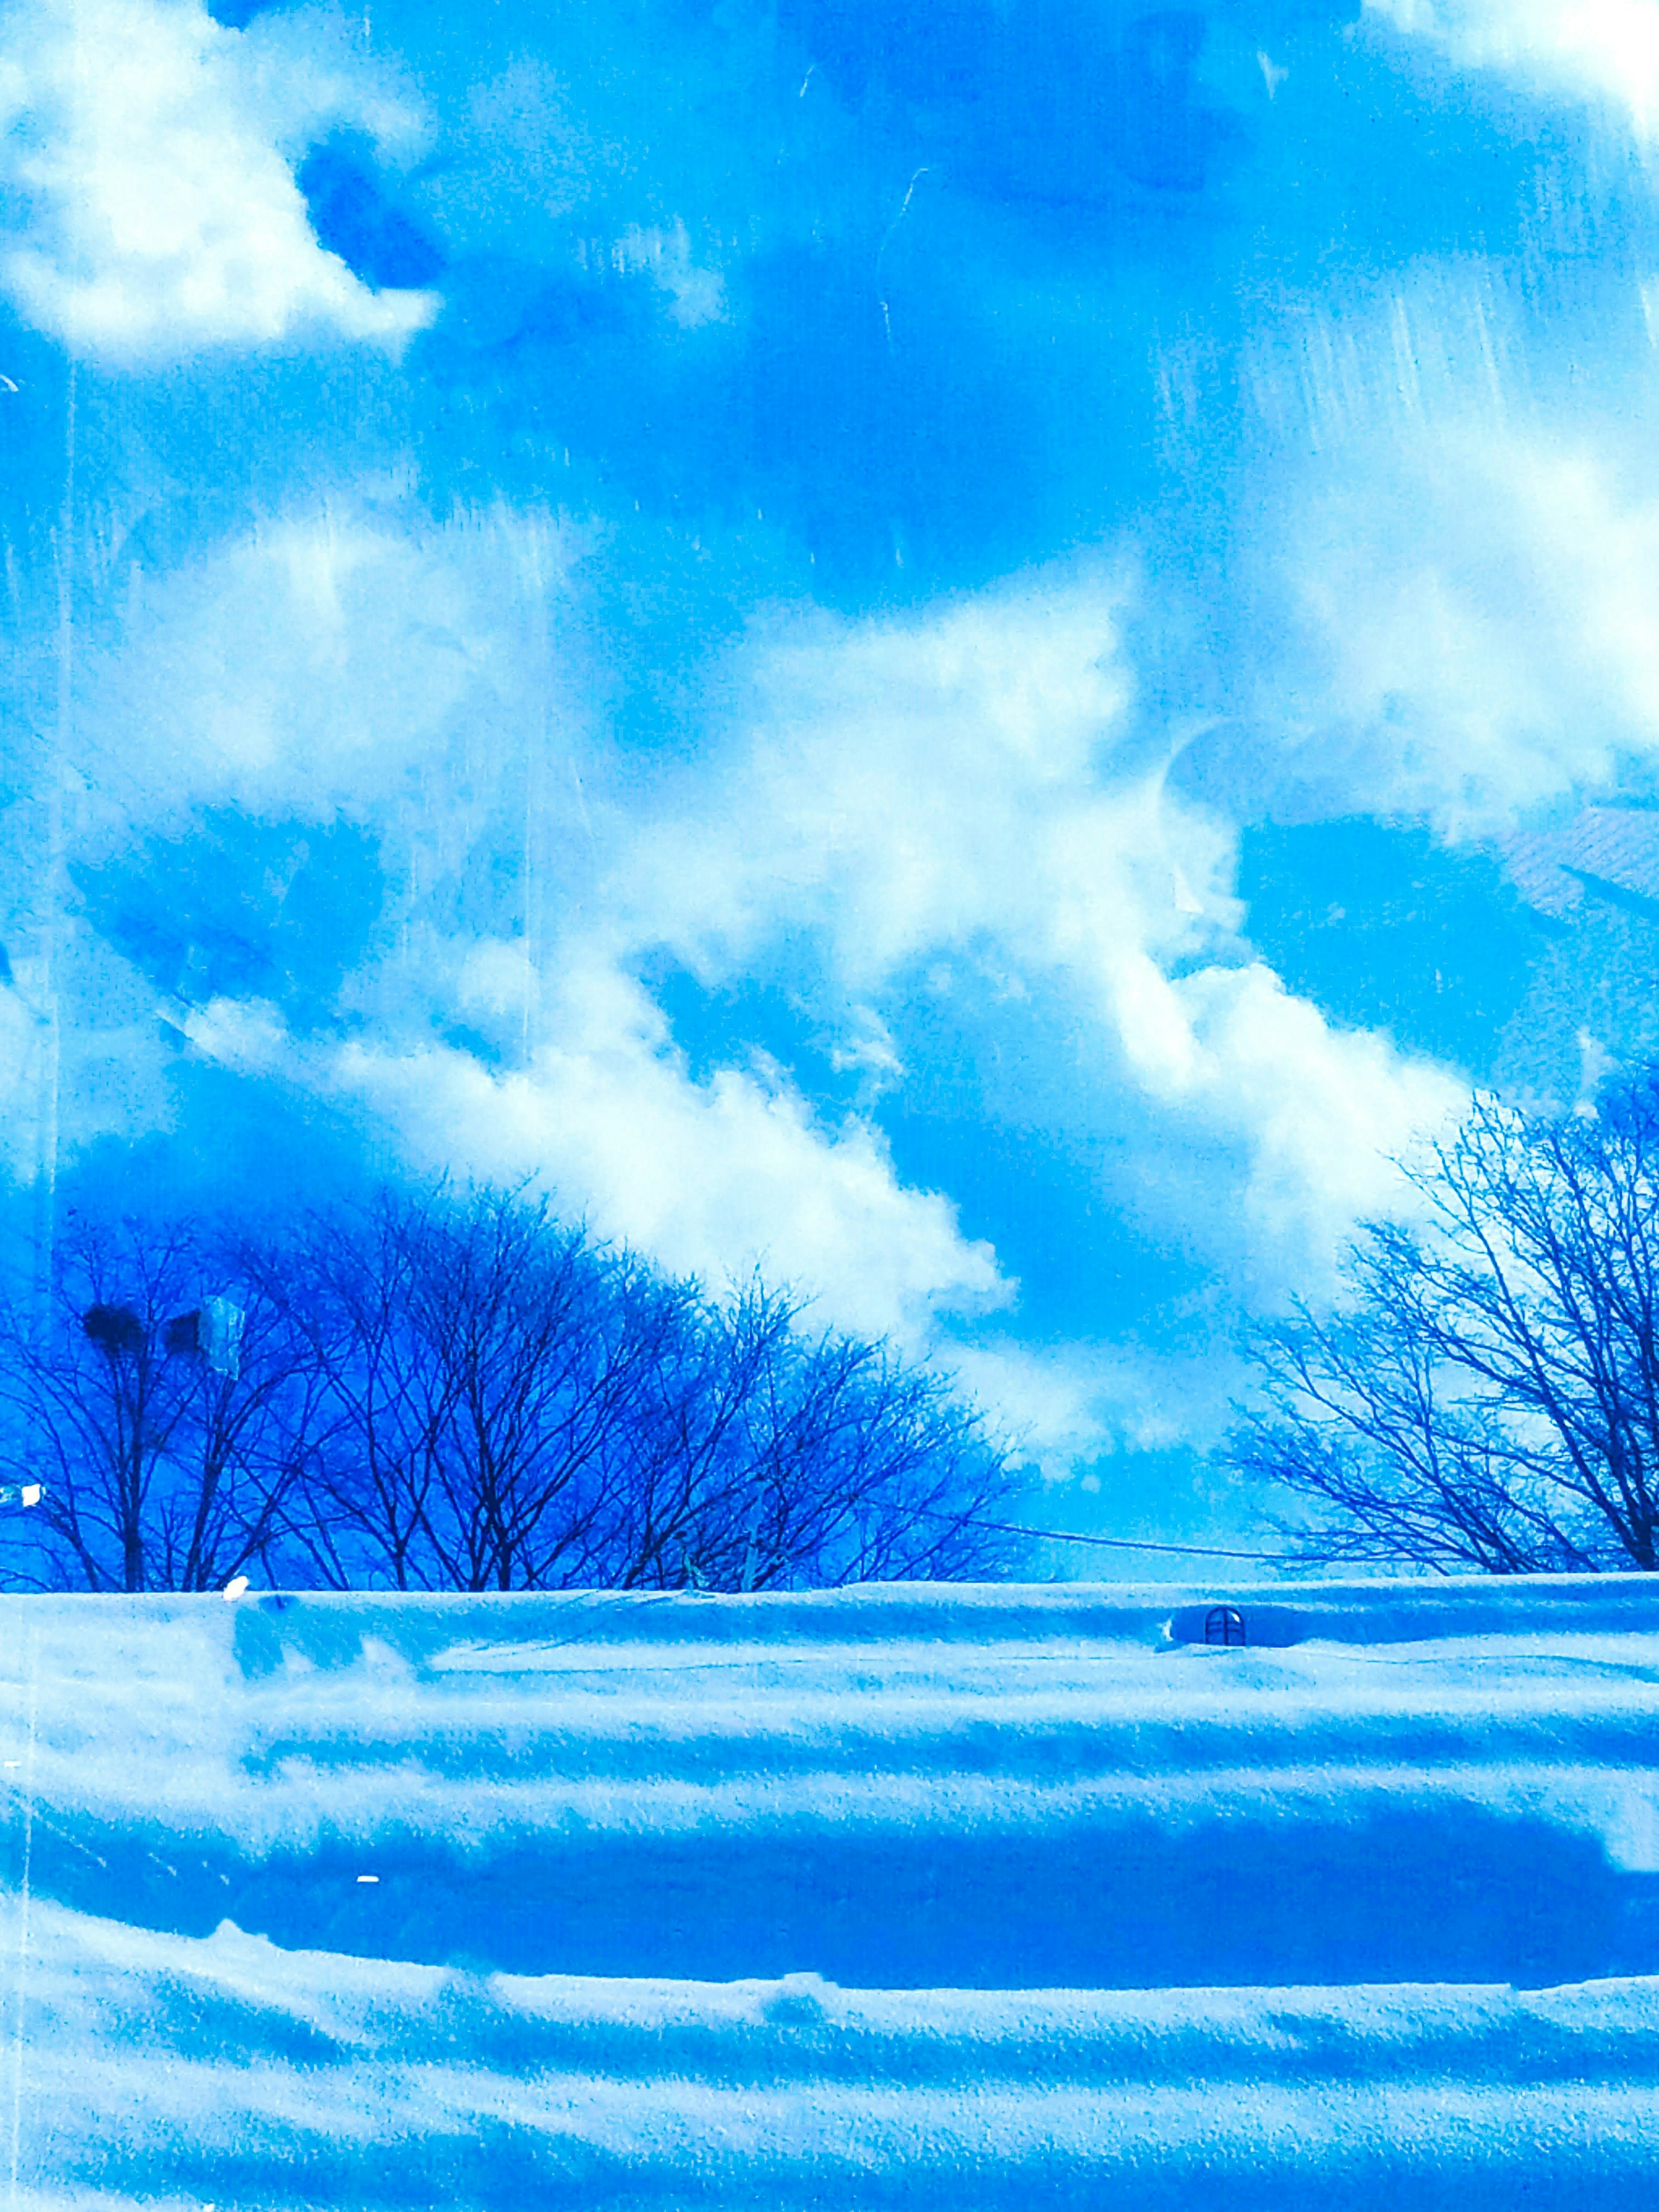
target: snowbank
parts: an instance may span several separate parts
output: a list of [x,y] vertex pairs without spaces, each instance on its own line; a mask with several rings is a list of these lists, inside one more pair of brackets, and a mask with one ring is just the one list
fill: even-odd
[[[1029,2205],[1188,2204],[1200,2179],[1236,2204],[1512,2205],[1530,2189],[1581,2208],[1631,2201],[1658,2135],[1659,1814],[1659,1587],[1637,1577],[1259,1589],[891,1588],[780,1597],[1,1599],[21,2204],[449,2205],[718,2206]],[[1274,1637],[1232,1650],[1189,1640],[1222,1602]]]

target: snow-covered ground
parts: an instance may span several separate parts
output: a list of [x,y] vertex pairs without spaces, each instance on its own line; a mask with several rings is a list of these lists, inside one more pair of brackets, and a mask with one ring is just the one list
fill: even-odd
[[[9,1889],[0,2190],[27,2206],[406,2207],[1188,2207],[1632,2205],[1659,2176],[1658,1580],[1615,1577],[1228,1588],[903,1587],[795,1595],[0,1599]],[[1243,1616],[1243,1649],[1206,1645],[1205,1619],[1224,1600]]]

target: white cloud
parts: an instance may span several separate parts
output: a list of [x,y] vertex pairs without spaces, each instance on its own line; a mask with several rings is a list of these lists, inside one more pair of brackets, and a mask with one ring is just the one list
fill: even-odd
[[[1229,1316],[1211,1307],[1203,1328],[1183,1312],[1178,1341],[1126,1345],[1078,1339],[1035,1346],[988,1328],[973,1343],[948,1348],[947,1364],[977,1405],[992,1409],[999,1426],[1015,1442],[1021,1463],[1034,1466],[1046,1484],[1066,1485],[1075,1480],[1079,1465],[1095,1462],[1108,1483],[1115,1479],[1111,1461],[1186,1446],[1206,1450],[1217,1444],[1236,1418],[1233,1405],[1246,1386],[1246,1370],[1233,1348]],[[1182,1500],[1154,1495],[1145,1500],[1156,1516],[1171,1510],[1178,1521],[1188,1510]]]
[[[226,802],[257,817],[352,815],[377,836],[393,903],[374,957],[348,985],[356,1042],[297,1044],[268,1006],[217,1001],[195,1018],[192,1042],[217,1058],[354,1102],[416,1165],[491,1177],[535,1176],[598,1229],[718,1282],[755,1266],[817,1292],[823,1319],[975,1361],[971,1377],[1048,1452],[1163,1433],[1118,1365],[1076,1351],[1024,1365],[1003,1320],[1000,1352],[972,1339],[1012,1290],[995,1252],[963,1232],[950,1194],[907,1186],[870,1114],[913,1079],[896,1023],[920,975],[941,977],[935,1011],[949,1032],[956,973],[990,976],[1016,1063],[1036,1006],[1060,1008],[1066,1059],[1042,1076],[1070,1130],[1111,1123],[1109,1206],[1265,1298],[1322,1270],[1354,1213],[1389,1202],[1384,1152],[1447,1105],[1455,1088],[1375,1036],[1342,1034],[1237,956],[1231,835],[1163,787],[1164,739],[1138,721],[1117,632],[1127,584],[1105,574],[1032,582],[898,621],[778,620],[720,669],[713,695],[741,703],[690,766],[647,775],[607,756],[580,705],[586,642],[568,583],[580,536],[507,514],[427,529],[370,503],[283,520],[173,577],[143,580],[122,647],[88,688],[88,726],[120,733],[86,777],[117,841],[130,823]],[[738,1043],[696,1075],[639,977],[646,950],[666,943],[712,983],[762,975],[790,947],[825,1058],[860,1084],[860,1110],[824,1119],[785,1073]],[[548,855],[542,936],[529,936],[522,860],[540,839]]]
[[[365,1038],[344,1054],[289,1039],[269,1006],[218,1000],[185,1022],[193,1045],[231,1066],[347,1095],[374,1115],[416,1165],[488,1176],[534,1176],[600,1231],[718,1283],[755,1265],[817,1293],[823,1320],[923,1343],[941,1312],[984,1310],[1008,1295],[989,1248],[962,1237],[949,1199],[904,1187],[876,1129],[859,1114],[826,1126],[783,1075],[757,1060],[694,1080],[659,1011],[627,970],[614,906],[633,864],[630,799],[605,799],[602,763],[590,807],[580,780],[597,746],[575,699],[586,649],[566,581],[581,538],[533,516],[489,515],[423,530],[400,512],[346,504],[279,520],[170,577],[141,580],[127,635],[88,685],[88,730],[118,733],[84,761],[87,800],[117,850],[137,820],[187,822],[195,806],[230,804],[254,817],[353,817],[376,833],[398,924],[349,988]],[[902,1071],[878,1012],[855,1015],[843,1054],[876,1091]],[[544,935],[527,940],[523,862],[544,849]],[[441,1036],[458,1024],[507,1055],[505,1070]],[[607,897],[591,893],[595,848],[624,861]],[[470,878],[495,886],[463,897]]]
[[346,1048],[325,1079],[381,1116],[415,1164],[501,1181],[530,1175],[598,1228],[718,1287],[758,1265],[771,1281],[793,1281],[816,1296],[818,1317],[855,1330],[890,1334],[915,1349],[927,1341],[940,1313],[994,1308],[1010,1295],[988,1246],[963,1239],[948,1199],[902,1188],[878,1132],[856,1116],[826,1129],[787,1080],[728,1066],[694,1082],[655,1007],[635,982],[597,962],[572,974],[568,948],[550,1036],[524,1066],[496,1074],[465,1052],[432,1045],[405,1053],[374,1042]]
[[524,798],[524,755],[534,732],[568,726],[574,714],[560,672],[564,637],[544,638],[546,600],[556,602],[580,537],[538,515],[463,517],[446,527],[428,526],[395,500],[382,508],[371,499],[279,517],[173,574],[118,574],[115,581],[130,614],[117,648],[87,676],[88,778],[118,837],[130,816],[149,820],[206,803],[326,821],[340,811],[379,825],[401,822],[427,850],[426,872],[459,866],[507,777]]
[[[1659,471],[1652,465],[1650,375],[1612,340],[1640,341],[1640,307],[1632,285],[1625,328],[1585,334],[1577,398],[1549,397],[1551,363],[1519,360],[1506,302],[1425,270],[1387,298],[1358,303],[1346,314],[1286,318],[1256,362],[1254,380],[1268,430],[1261,475],[1273,485],[1255,532],[1252,589],[1284,596],[1272,626],[1279,643],[1256,664],[1254,754],[1259,786],[1305,787],[1333,813],[1371,810],[1431,817],[1451,831],[1501,830],[1519,812],[1612,778],[1620,756],[1659,752],[1659,643],[1650,613],[1659,591]],[[1458,362],[1478,369],[1483,389],[1473,401]]]
[[1659,13],[1650,0],[1366,0],[1367,9],[1407,36],[1434,45],[1462,67],[1497,70],[1550,95],[1589,98],[1626,111],[1639,131],[1649,136],[1659,120]]
[[1145,937],[1144,921],[1170,949],[1194,940],[1194,907],[1224,909],[1228,839],[1194,820],[1170,821],[1160,807],[1157,773],[1124,780],[1113,763],[1130,696],[1115,628],[1122,586],[1101,580],[988,595],[919,618],[843,626],[812,618],[759,635],[735,673],[746,690],[745,720],[713,775],[672,797],[666,816],[629,851],[630,880],[617,894],[639,933],[665,935],[691,957],[719,962],[753,946],[787,913],[793,929],[813,924],[829,933],[842,977],[854,989],[925,955],[994,931],[1033,957],[1060,963],[1095,957],[1102,944]]
[[[722,1292],[758,1267],[770,1283],[793,1285],[810,1297],[815,1322],[891,1338],[915,1354],[935,1346],[942,1318],[1000,1310],[1014,1296],[988,1244],[963,1238],[948,1197],[902,1186],[879,1132],[856,1114],[829,1127],[776,1069],[722,1067],[694,1081],[658,1010],[635,981],[566,946],[557,999],[538,1026],[549,1038],[520,1065],[496,1071],[467,1048],[431,1038],[404,1044],[385,1027],[346,1043],[295,1039],[277,1008],[262,1000],[216,998],[201,1008],[169,1011],[194,1050],[241,1074],[276,1078],[364,1112],[410,1170],[512,1184],[526,1179],[553,1194],[563,1212]],[[465,953],[452,996],[462,1011],[518,1016],[530,975],[519,948],[485,942]],[[441,994],[446,978],[432,970],[404,982]],[[0,994],[0,1036],[16,1018]]]
[[[757,641],[746,712],[721,776],[675,794],[668,814],[629,845],[617,902],[639,940],[665,939],[713,981],[742,970],[783,940],[815,930],[833,975],[860,994],[902,983],[928,960],[963,955],[995,969],[1005,1000],[1042,990],[1067,1006],[1073,1042],[1073,1109],[1090,1085],[1115,1100],[1119,1145],[1143,1148],[1152,1175],[1189,1212],[1160,1229],[1189,1248],[1224,1254],[1260,1286],[1329,1269],[1334,1246],[1358,1212],[1387,1204],[1396,1179],[1383,1157],[1462,1095],[1449,1076],[1401,1056],[1384,1036],[1339,1031],[1261,967],[1240,967],[1232,949],[1231,836],[1164,789],[1162,763],[1139,742],[1115,630],[1125,586],[1096,577],[1052,587],[1042,580],[921,617],[820,630],[811,641]],[[1171,1146],[1211,1162],[1220,1188],[1162,1158]]]
[[272,133],[277,120],[293,132],[306,101],[336,108],[339,90],[295,79],[280,118],[251,45],[211,21],[197,0],[35,0],[9,11],[7,69],[0,89],[9,124],[3,154],[6,179],[27,214],[0,260],[0,281],[26,317],[85,355],[119,363],[174,360],[210,347],[260,345],[313,337],[399,345],[436,311],[434,295],[373,291],[316,241],[289,162]]
[[[432,1040],[402,1045],[383,1030],[343,1045],[294,1040],[276,1008],[259,1001],[217,999],[180,1018],[194,1048],[239,1073],[277,1077],[366,1112],[410,1170],[547,1188],[565,1212],[722,1292],[758,1267],[772,1284],[791,1283],[810,1297],[816,1322],[891,1338],[915,1354],[936,1344],[941,1317],[995,1311],[1014,1295],[989,1246],[962,1237],[949,1198],[903,1187],[879,1133],[857,1115],[829,1127],[777,1071],[724,1067],[694,1081],[659,1012],[635,981],[596,962],[566,973],[544,1042],[523,1064],[498,1072],[464,1048]],[[505,948],[483,948],[465,961],[461,1000],[474,1006],[517,980]]]
[[1328,1287],[1335,1251],[1358,1218],[1399,1206],[1404,1194],[1391,1159],[1419,1132],[1438,1128],[1468,1103],[1467,1087],[1443,1069],[1401,1056],[1379,1032],[1335,1030],[1314,1006],[1287,993],[1269,969],[1257,964],[1245,969],[1203,969],[1175,986],[1193,1042],[1194,1063],[1184,1093],[1210,1120],[1231,1123],[1249,1136],[1249,1168],[1236,1197],[1247,1233],[1247,1288],[1271,1299],[1286,1279],[1309,1294]]

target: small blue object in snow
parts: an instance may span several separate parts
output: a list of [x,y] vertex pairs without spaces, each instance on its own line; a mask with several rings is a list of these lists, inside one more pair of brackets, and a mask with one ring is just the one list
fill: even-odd
[[1305,1621],[1292,1609],[1269,1602],[1241,1607],[1226,1601],[1181,1607],[1175,1611],[1167,1626],[1167,1636],[1173,1644],[1224,1649],[1286,1647],[1301,1642],[1307,1632]]

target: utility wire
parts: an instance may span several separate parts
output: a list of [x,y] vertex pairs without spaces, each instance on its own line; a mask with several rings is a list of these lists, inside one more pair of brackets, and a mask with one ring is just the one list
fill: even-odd
[[[1304,1565],[1316,1564],[1298,1554],[1266,1553],[1202,1547],[1115,1539],[975,1519],[970,1526],[1046,1540],[1082,1544],[1094,1547],[1199,1557],[1218,1557],[1250,1561]],[[933,1517],[955,1519],[958,1516],[938,1515]]]

